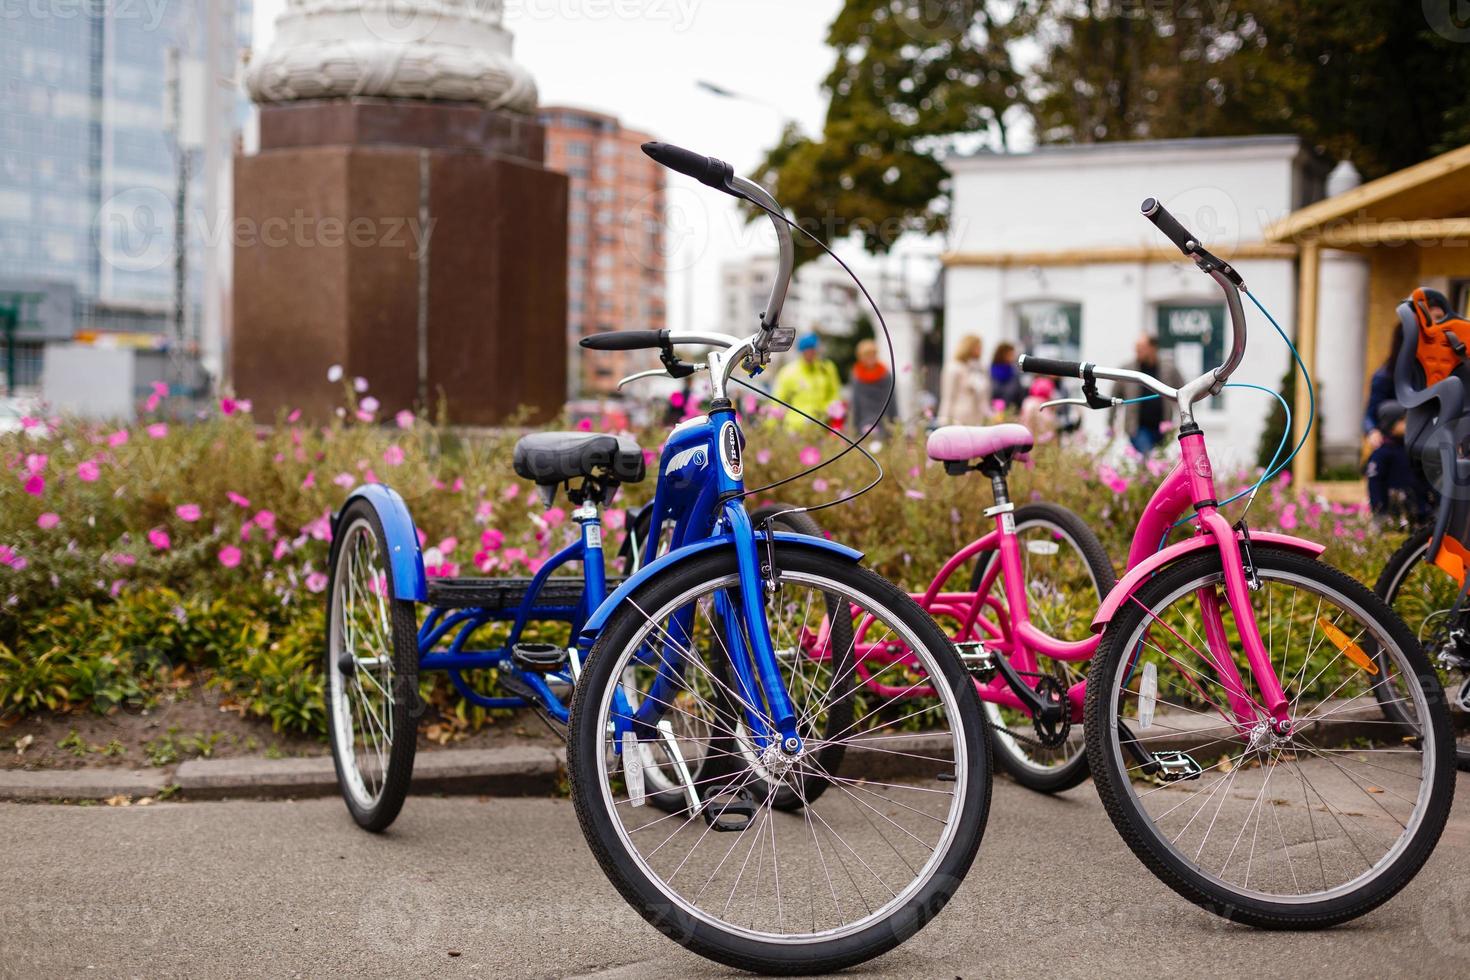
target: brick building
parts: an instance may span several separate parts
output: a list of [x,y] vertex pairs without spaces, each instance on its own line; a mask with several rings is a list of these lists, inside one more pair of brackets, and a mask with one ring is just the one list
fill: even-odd
[[539,114],[546,133],[546,165],[571,177],[568,223],[568,396],[610,393],[620,377],[632,371],[633,357],[643,367],[647,353],[602,352],[585,357],[576,342],[585,336],[624,329],[663,329],[666,325],[666,281],[663,220],[664,170],[644,155],[639,146],[652,137],[626,128],[614,117],[573,107],[544,107]]

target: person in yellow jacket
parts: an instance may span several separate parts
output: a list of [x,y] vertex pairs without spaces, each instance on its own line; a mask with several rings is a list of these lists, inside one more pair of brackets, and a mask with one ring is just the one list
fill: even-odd
[[[818,420],[827,421],[829,414],[829,407],[841,397],[841,383],[836,366],[829,360],[821,356],[820,338],[814,333],[807,333],[797,343],[799,358],[783,367],[777,375],[774,395]],[[797,431],[807,422],[801,415],[788,412],[784,421],[785,427],[790,431]]]

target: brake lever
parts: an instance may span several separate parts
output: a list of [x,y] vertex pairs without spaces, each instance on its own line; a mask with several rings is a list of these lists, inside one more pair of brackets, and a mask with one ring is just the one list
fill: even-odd
[[654,377],[667,377],[667,372],[663,369],[653,369],[638,372],[623,378],[616,384],[616,389],[620,391],[626,386],[634,382]]
[[1040,411],[1066,405],[1073,405],[1088,408],[1094,408],[1111,407],[1121,404],[1122,400],[1118,398],[1111,398],[1108,404],[1102,405],[1096,405],[1083,398],[1065,398],[1046,401],[1039,406]]

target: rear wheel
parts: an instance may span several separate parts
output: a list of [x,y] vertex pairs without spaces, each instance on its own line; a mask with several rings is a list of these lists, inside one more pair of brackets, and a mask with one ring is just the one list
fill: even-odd
[[[681,697],[696,698],[686,678],[715,678],[712,661],[725,656],[741,623],[726,623],[713,609],[740,584],[735,555],[727,550],[695,557],[644,585],[611,617],[595,643],[573,703],[567,758],[572,795],[584,833],[604,871],[626,900],[655,927],[696,953],[740,969],[764,973],[814,973],[836,970],[881,955],[911,936],[946,904],[973,861],[988,812],[990,780],[988,745],[972,682],[944,636],[915,603],[889,583],[846,559],[789,545],[777,546],[778,587],[766,599],[773,636],[793,635],[833,597],[850,616],[871,617],[874,642],[902,643],[913,654],[896,668],[904,684],[932,689],[930,697],[880,698],[862,686],[840,694],[831,681],[808,683],[815,661],[798,661],[785,670],[804,747],[794,759],[767,745],[754,763],[737,753],[736,770],[699,787],[702,808],[664,816],[639,805],[638,775],[627,768],[628,748],[642,741],[619,702],[623,673],[631,664],[645,677],[645,696],[678,711]],[[735,691],[725,690],[726,700],[709,706],[723,737],[736,738]],[[853,721],[837,732],[828,723],[838,698],[863,701]],[[797,795],[805,805],[785,813],[774,804],[782,787]],[[827,768],[824,755],[833,746],[844,749],[837,771]],[[653,693],[654,675],[660,670],[671,690]],[[813,777],[828,784],[819,799],[808,791]]]
[[[1089,638],[1093,616],[1116,581],[1114,569],[1097,535],[1080,517],[1062,507],[1038,502],[1017,508],[1013,515],[1024,567],[1029,613],[1035,626],[1058,640],[1077,641]],[[983,707],[991,724],[996,759],[1000,767],[1019,783],[1034,791],[1054,793],[1075,787],[1089,776],[1083,725],[1074,724],[1059,742],[1055,733],[1043,741],[1027,712],[983,701]],[[1086,663],[1038,658],[1040,673],[1065,691],[1086,680]],[[999,561],[999,552],[989,550],[977,557],[970,590],[979,591],[992,562]],[[1004,601],[1003,571],[997,575],[990,594]]]
[[352,501],[340,518],[332,552],[327,614],[328,640],[324,669],[329,734],[338,781],[349,811],[360,826],[374,832],[387,828],[397,817],[409,789],[416,746],[417,704],[417,635],[413,603],[394,598],[393,570],[388,560],[389,546],[377,513],[365,500]]
[[[1463,611],[1453,618],[1451,612],[1459,593],[1460,585],[1445,572],[1425,560],[1433,529],[1426,526],[1412,533],[1386,564],[1373,590],[1400,615],[1419,641],[1444,687],[1456,740],[1457,765],[1461,770],[1470,771],[1470,613]],[[1387,717],[1402,721],[1402,712],[1386,690],[1380,702]]]
[[[1440,837],[1454,793],[1453,753],[1441,688],[1432,682],[1421,650],[1400,619],[1361,584],[1327,565],[1278,548],[1254,548],[1261,588],[1250,594],[1259,630],[1290,704],[1291,732],[1273,732],[1223,594],[1220,556],[1214,551],[1181,559],[1143,584],[1107,626],[1087,684],[1088,749],[1099,794],[1120,834],[1151,871],[1182,896],[1226,918],[1265,928],[1320,928],[1356,918],[1390,898],[1419,871]],[[1381,685],[1403,711],[1403,721],[1386,720],[1376,704]],[[1225,642],[1208,642],[1205,610],[1216,603]],[[1227,658],[1240,679],[1216,667]]]

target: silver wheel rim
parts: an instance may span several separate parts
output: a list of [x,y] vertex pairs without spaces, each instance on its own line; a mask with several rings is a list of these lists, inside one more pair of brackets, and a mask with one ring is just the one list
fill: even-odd
[[[643,875],[667,901],[695,919],[726,932],[769,943],[800,945],[846,937],[883,921],[921,891],[933,879],[953,843],[971,791],[964,716],[960,714],[954,693],[947,683],[937,683],[936,705],[951,723],[951,758],[942,760],[945,769],[953,771],[953,781],[944,781],[942,791],[927,785],[917,788],[913,795],[940,794],[949,801],[939,808],[943,816],[929,817],[943,825],[929,856],[905,887],[892,890],[892,897],[869,907],[865,916],[830,927],[791,932],[756,928],[727,919],[735,891],[715,890],[709,903],[699,901],[714,879],[707,878],[693,898],[670,884],[693,854],[692,848],[666,881],[650,862],[676,836],[688,830],[695,836],[695,849],[712,837],[736,837],[727,850],[725,841],[716,841],[720,859],[713,874],[734,875],[736,889],[752,867],[751,854],[758,842],[764,859],[767,838],[771,843],[771,862],[765,880],[755,875],[770,904],[774,904],[778,930],[782,927],[781,881],[785,881],[794,901],[801,900],[801,907],[792,906],[792,914],[809,909],[806,900],[810,898],[814,920],[817,896],[825,890],[841,912],[834,875],[841,873],[834,863],[814,869],[826,878],[795,878],[774,869],[779,856],[777,839],[794,842],[800,839],[791,828],[822,842],[818,826],[831,833],[825,840],[835,849],[827,852],[828,860],[835,851],[837,833],[825,813],[812,817],[829,799],[842,801],[861,814],[863,806],[878,812],[860,793],[876,801],[885,793],[898,793],[907,787],[893,783],[850,779],[846,763],[830,781],[826,792],[796,813],[784,814],[770,806],[775,791],[780,785],[802,786],[804,779],[800,769],[795,777],[774,777],[765,769],[748,768],[736,781],[766,780],[771,785],[749,828],[737,834],[712,835],[701,817],[684,812],[660,816],[630,829],[626,815],[640,812],[626,799],[617,799],[609,761],[613,756],[607,734],[601,734],[602,750],[596,753],[600,801],[623,847]],[[782,586],[803,585],[817,596],[833,592],[880,614],[884,629],[909,646],[924,670],[942,678],[933,654],[920,646],[916,636],[897,617],[872,598],[822,576],[788,570],[782,573]],[[611,675],[621,677],[622,670],[650,635],[674,640],[661,625],[674,612],[717,590],[738,585],[738,576],[732,575],[696,586],[656,610],[640,610],[644,617],[630,645],[614,654],[620,658]],[[848,747],[848,754],[885,753],[900,756],[911,754],[868,743],[849,732],[832,733],[832,741],[808,742],[813,753],[840,740]],[[600,734],[609,730],[614,686],[610,684],[600,697],[594,722]],[[863,873],[863,866],[881,880],[868,862],[854,859],[862,852],[854,848],[845,856],[852,875]],[[649,830],[651,852],[646,854],[632,836]],[[805,712],[798,702],[797,713],[815,719],[827,709],[824,704]],[[919,812],[912,797],[898,802],[897,806]],[[670,834],[660,829],[682,820]],[[863,686],[851,688],[848,695],[855,695]],[[932,677],[924,677],[922,684],[934,684]],[[782,820],[785,825],[777,830],[774,820]],[[795,790],[805,798],[805,787]],[[686,879],[698,881],[693,871]]]
[[[1216,771],[1213,787],[1219,797],[1203,797],[1204,785],[1193,793],[1201,798],[1198,808],[1171,798],[1166,786],[1152,786],[1142,791],[1128,773],[1137,766],[1118,740],[1119,688],[1129,667],[1129,657],[1120,657],[1108,689],[1109,748],[1114,771],[1124,773],[1123,786],[1147,833],[1179,861],[1217,887],[1238,896],[1287,905],[1302,905],[1328,901],[1354,892],[1372,883],[1393,866],[1420,828],[1432,790],[1438,747],[1432,737],[1420,738],[1421,750],[1398,745],[1340,748],[1307,740],[1308,747],[1292,753],[1242,752],[1239,739],[1219,738],[1221,758],[1237,760],[1227,769],[1218,761],[1206,769]],[[1376,644],[1382,657],[1392,658],[1394,666],[1387,680],[1413,678],[1401,651],[1389,645],[1387,633],[1370,628],[1366,611],[1330,586],[1300,574],[1278,569],[1260,569],[1266,588],[1286,583],[1325,602],[1329,600],[1361,625],[1350,638],[1358,644]],[[1295,894],[1249,887],[1252,867],[1268,844],[1267,835],[1277,841]],[[1311,681],[1305,681],[1310,657],[1282,685],[1287,696],[1309,706],[1295,715],[1302,724],[1315,720],[1314,735],[1335,713],[1340,719],[1351,707],[1325,700],[1317,707],[1301,693]],[[1200,865],[1200,856],[1210,842],[1226,800],[1239,800],[1247,792],[1247,815],[1238,828],[1228,823],[1214,845],[1217,853],[1222,843],[1230,849],[1218,873]],[[1401,830],[1391,844],[1372,857],[1364,848],[1372,838],[1368,830],[1387,823],[1376,810],[1388,811],[1405,806],[1412,808],[1407,819],[1394,817]],[[1419,683],[1403,683],[1405,710],[1412,708],[1421,732],[1432,731],[1427,702]],[[1169,594],[1154,607],[1167,611],[1175,602],[1204,585],[1218,584],[1223,577],[1217,572],[1200,576]],[[1260,627],[1280,674],[1282,659],[1290,655],[1264,619]],[[1409,758],[1400,775],[1412,778],[1417,767],[1417,785],[1411,798],[1400,783],[1387,780],[1394,773],[1384,762],[1396,765]],[[1359,856],[1366,870],[1328,885],[1328,863],[1335,869],[1350,865]],[[1372,683],[1368,683],[1348,701],[1377,712]],[[1251,770],[1253,763],[1265,773],[1253,798],[1254,779],[1235,787],[1235,774]],[[1125,649],[1134,650],[1153,618],[1146,613],[1128,639]],[[1162,829],[1147,807],[1152,807],[1161,818],[1172,817],[1172,827],[1185,824],[1173,837]],[[1177,844],[1199,820],[1191,840],[1203,833],[1197,852]],[[1287,834],[1281,814],[1299,800],[1307,800],[1300,814],[1287,814],[1293,833]],[[1325,887],[1314,891],[1303,889],[1315,876],[1318,872]],[[1346,810],[1340,804],[1342,798],[1356,796],[1358,809]],[[1393,741],[1396,737],[1383,727],[1372,738]],[[1278,769],[1283,777],[1276,787],[1283,795],[1272,792],[1270,784]],[[1362,723],[1403,729],[1386,719]],[[1170,734],[1144,737],[1133,731],[1141,743],[1154,736],[1167,744]],[[1226,873],[1240,875],[1244,865],[1244,875],[1239,884],[1226,879]],[[1242,654],[1236,658],[1243,676],[1248,671]],[[1298,840],[1303,823],[1311,834]],[[1323,845],[1329,843],[1330,857],[1323,854]],[[1361,822],[1357,834],[1348,828]],[[1293,681],[1306,682],[1294,691]],[[1322,776],[1329,773],[1333,781],[1330,785]],[[1287,620],[1297,615],[1294,604]],[[1376,787],[1369,779],[1385,784]]]
[[[360,516],[343,532],[333,584],[328,673],[328,689],[334,749],[345,788],[358,807],[369,810],[382,798],[394,737],[394,692],[393,627],[383,559],[371,522]],[[349,672],[341,669],[348,656],[353,666]]]

